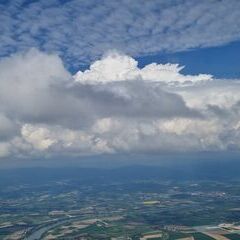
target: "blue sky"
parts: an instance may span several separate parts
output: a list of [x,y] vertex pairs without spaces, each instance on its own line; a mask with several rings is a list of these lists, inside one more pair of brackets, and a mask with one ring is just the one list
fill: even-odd
[[178,63],[185,66],[182,73],[191,74],[206,73],[211,74],[218,78],[240,78],[240,42],[239,41],[226,44],[222,46],[202,48],[199,48],[192,50],[175,53],[161,53],[150,56],[139,57],[138,59],[141,67],[152,62],[165,63],[171,62],[172,63]]
[[180,154],[191,156],[199,153],[219,156],[238,153],[240,149],[240,80],[240,0],[168,0],[101,0],[71,0],[67,1],[59,0],[14,0],[0,1],[0,158],[7,162],[11,159],[56,159],[60,156],[64,159],[88,158],[97,159],[99,155],[118,158],[122,156],[163,156],[167,155],[176,156]]

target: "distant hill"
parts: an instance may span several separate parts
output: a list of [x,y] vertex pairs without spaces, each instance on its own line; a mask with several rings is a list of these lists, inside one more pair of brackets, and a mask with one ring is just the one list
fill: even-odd
[[240,161],[229,161],[211,161],[185,162],[160,166],[127,166],[113,169],[93,168],[50,168],[29,168],[7,169],[0,169],[0,184],[29,183],[37,184],[52,181],[63,180],[68,179],[80,181],[82,183],[86,183],[119,181],[142,180],[152,179],[177,180],[231,180],[240,178],[239,174],[240,166]]

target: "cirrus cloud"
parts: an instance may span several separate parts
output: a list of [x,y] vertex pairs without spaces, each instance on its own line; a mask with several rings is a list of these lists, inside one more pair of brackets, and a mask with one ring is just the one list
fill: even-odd
[[131,1],[127,0],[105,0],[100,2],[96,0],[70,0],[66,1],[54,0],[41,0],[35,1],[19,0],[0,1],[0,55],[4,56],[33,47],[39,48],[45,51],[56,52],[64,58],[64,62],[73,67],[88,63],[110,49],[117,49],[133,56],[139,56],[161,52],[175,52],[200,47],[216,46],[240,39],[239,27],[240,23],[240,2],[236,0],[212,0],[192,1],[184,0],[180,1],[144,0]]

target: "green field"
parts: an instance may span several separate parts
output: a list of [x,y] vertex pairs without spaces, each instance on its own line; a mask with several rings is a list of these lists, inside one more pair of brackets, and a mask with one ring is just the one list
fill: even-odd
[[202,233],[198,232],[196,233],[194,233],[192,234],[195,240],[215,240],[215,239]]
[[179,232],[168,232],[169,238],[167,239],[172,240],[173,240],[181,238],[185,238],[191,236],[191,234],[187,234]]

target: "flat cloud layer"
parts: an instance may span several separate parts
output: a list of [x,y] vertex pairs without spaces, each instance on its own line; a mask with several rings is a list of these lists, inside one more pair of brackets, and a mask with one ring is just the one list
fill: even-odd
[[202,151],[223,151],[240,149],[240,98],[239,94],[240,86],[238,80],[216,80],[212,75],[201,74],[193,76],[181,74],[182,67],[174,64],[160,64],[152,63],[140,69],[136,60],[129,56],[114,52],[110,52],[97,61],[92,63],[88,70],[78,72],[72,76],[64,67],[62,60],[57,55],[47,54],[33,49],[25,53],[17,54],[0,60],[0,157],[45,157],[62,155],[67,156],[82,156],[100,154],[139,153],[187,152]]

